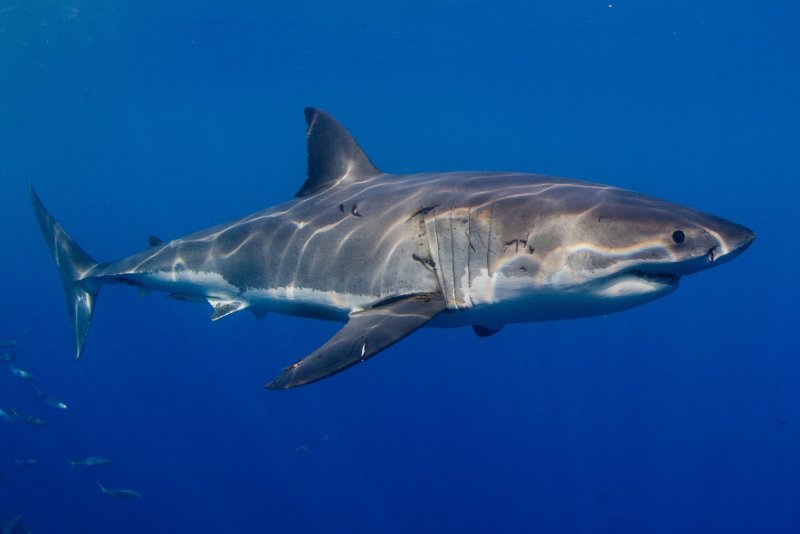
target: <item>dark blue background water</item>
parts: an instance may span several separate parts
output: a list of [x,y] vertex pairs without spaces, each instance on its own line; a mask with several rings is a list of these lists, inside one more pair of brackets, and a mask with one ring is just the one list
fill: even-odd
[[[39,532],[678,532],[797,532],[800,527],[800,369],[798,339],[798,187],[800,12],[794,2],[550,2],[489,4],[452,2],[272,3],[21,1],[0,2],[0,339],[17,339],[18,366],[37,375],[35,383],[71,406],[62,413],[34,398],[33,386],[0,367],[0,405],[49,419],[48,427],[0,423],[0,519],[22,512],[30,529]],[[261,322],[244,313],[211,324],[207,306],[177,302],[114,285],[102,290],[83,361],[75,363],[61,283],[31,214],[26,187],[32,181],[48,206],[85,249],[103,261],[142,250],[150,233],[168,239],[287,200],[301,185],[305,172],[303,106],[325,107],[347,125],[380,169],[392,172],[471,169],[525,170],[619,185],[719,214],[758,230],[756,245],[731,264],[684,279],[678,292],[639,309],[595,319],[510,326],[493,338],[478,340],[469,329],[420,331],[369,362],[313,386],[282,392],[265,391],[262,384],[332,335],[337,324],[272,315]],[[120,501],[100,493],[95,481],[142,492],[139,502]],[[68,470],[67,458],[108,455],[113,462],[104,468]],[[327,435],[329,439],[307,453],[295,452],[297,445]],[[35,457],[40,464],[27,470],[14,465],[12,457]]]

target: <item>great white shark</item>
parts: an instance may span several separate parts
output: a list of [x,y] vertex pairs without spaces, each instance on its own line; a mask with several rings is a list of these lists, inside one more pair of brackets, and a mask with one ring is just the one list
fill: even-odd
[[317,381],[366,360],[423,326],[448,327],[472,326],[479,337],[493,334],[505,324],[585,317],[620,311],[660,298],[676,290],[681,277],[724,263],[742,253],[756,237],[752,230],[719,217],[620,188],[564,178],[514,172],[453,172],[398,175],[380,172],[346,130],[329,113],[306,108],[308,160],[307,178],[294,199],[251,215],[167,242],[152,237],[148,249],[115,262],[96,262],[57,224],[31,187],[31,197],[37,219],[60,272],[67,298],[77,358],[82,353],[99,288],[106,283],[121,283],[164,292],[179,299],[207,301],[213,307],[213,321],[248,308],[259,318],[270,312],[341,321],[345,326],[322,346],[288,368],[266,385],[272,389],[289,388]]

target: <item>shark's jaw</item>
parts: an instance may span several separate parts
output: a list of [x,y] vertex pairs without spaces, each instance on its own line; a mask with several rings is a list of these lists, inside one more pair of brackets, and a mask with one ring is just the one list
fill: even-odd
[[677,289],[681,276],[671,273],[647,271],[640,268],[635,268],[624,271],[590,284],[590,292],[600,298],[615,299],[628,302],[622,306],[626,308],[647,302],[665,295]]
[[734,246],[724,246],[716,245],[709,248],[704,254],[700,254],[695,257],[673,262],[650,262],[626,267],[625,269],[589,283],[590,286],[596,286],[595,292],[605,297],[641,299],[636,305],[661,297],[675,290],[678,286],[682,276],[692,274],[729,261],[740,254],[749,247],[756,235],[748,230],[742,239]]
[[680,275],[668,273],[663,273],[649,272],[641,270],[634,270],[629,273],[637,277],[642,278],[649,282],[655,282],[655,283],[673,286],[677,286],[680,280]]

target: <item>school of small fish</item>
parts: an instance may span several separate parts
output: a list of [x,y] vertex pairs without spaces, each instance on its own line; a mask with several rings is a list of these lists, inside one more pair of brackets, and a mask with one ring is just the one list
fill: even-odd
[[[24,369],[19,366],[16,350],[17,342],[13,340],[0,340],[0,366],[7,364],[12,375],[26,381],[32,381],[36,379],[36,375]],[[38,416],[25,414],[11,407],[3,406],[0,410],[0,425],[21,422],[34,427],[42,427],[48,424],[47,420]],[[94,468],[110,464],[110,458],[95,456],[89,456],[84,458],[66,460],[71,470],[77,467],[88,468]],[[7,520],[0,521],[0,534],[10,533],[19,534],[30,533],[29,529],[22,524],[22,515],[16,515]],[[100,493],[124,500],[136,500],[142,496],[139,492],[129,489],[111,489],[104,486],[98,481]],[[34,395],[44,403],[60,411],[68,410],[68,405],[64,402],[47,394],[40,386],[34,386]],[[37,458],[23,457],[13,457],[12,461],[20,468],[28,469],[36,467],[38,463]],[[4,478],[0,472],[0,481]]]
[[[22,380],[31,381],[36,380],[36,375],[16,365],[17,357],[13,351],[17,344],[15,340],[0,340],[0,351],[7,351],[0,353],[0,365],[7,364],[12,374]],[[11,407],[0,407],[0,424],[5,423],[12,424],[19,421],[28,425],[40,427],[48,425],[47,420],[37,416],[24,414]],[[90,456],[80,459],[66,459],[70,469],[81,468],[94,468],[110,464],[110,458],[96,456]],[[96,481],[101,493],[122,500],[137,500],[142,497],[139,492],[131,489],[117,488],[107,488],[100,481]],[[23,524],[21,515],[15,515],[4,522],[0,522],[0,534],[10,533],[17,534],[31,533]],[[34,386],[34,395],[45,404],[59,410],[68,410],[68,404],[49,395],[39,386]],[[313,439],[296,447],[295,451],[306,453],[329,439],[327,434],[321,437]],[[13,457],[13,462],[20,468],[29,469],[35,467],[38,463],[37,458],[19,457]],[[2,473],[0,473],[0,480],[2,480]]]

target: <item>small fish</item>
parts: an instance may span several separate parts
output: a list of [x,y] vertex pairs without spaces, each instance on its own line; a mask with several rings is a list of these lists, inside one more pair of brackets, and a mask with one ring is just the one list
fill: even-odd
[[58,409],[64,410],[68,408],[67,404],[64,403],[46,395],[40,388],[36,387],[36,396],[41,399],[46,403]]
[[107,458],[101,457],[88,457],[82,460],[67,460],[70,465],[70,470],[77,466],[91,467],[98,466],[108,465],[111,461]]
[[30,425],[37,426],[45,426],[48,424],[47,421],[41,418],[33,416],[28,416],[21,414],[12,408],[7,408],[7,414],[9,414],[15,418],[21,420]]
[[65,410],[68,408],[68,405],[63,402],[57,400],[50,397],[42,397],[43,401],[48,404],[58,409]]
[[5,534],[14,534],[20,531],[21,523],[23,515],[17,515],[2,525],[2,530],[0,533]]
[[4,354],[0,354],[0,363],[5,363],[10,362],[15,360],[15,355],[11,353],[2,353]]
[[13,423],[14,421],[9,412],[2,408],[0,408],[0,420],[1,420],[8,423]]
[[35,378],[35,375],[23,370],[16,367],[11,363],[9,361],[11,371],[14,375],[27,380],[31,380]]
[[114,497],[125,500],[135,500],[141,498],[141,494],[137,491],[126,489],[111,489],[105,488],[98,480],[98,484],[101,490],[101,492]]
[[15,347],[17,343],[16,342],[15,340],[0,340],[0,347],[8,348],[9,347]]
[[322,437],[312,440],[299,446],[294,450],[297,452],[309,452],[313,448],[328,440],[329,436],[326,435]]
[[47,421],[41,418],[33,416],[28,416],[23,418],[24,421],[28,424],[34,426],[47,426]]
[[24,458],[22,459],[14,458],[14,461],[18,466],[23,467],[31,467],[37,464],[37,460],[32,458]]

